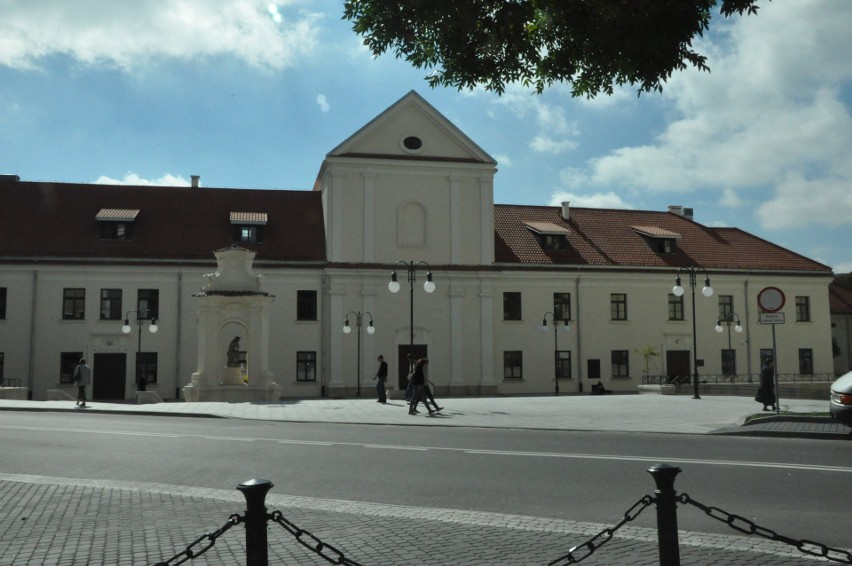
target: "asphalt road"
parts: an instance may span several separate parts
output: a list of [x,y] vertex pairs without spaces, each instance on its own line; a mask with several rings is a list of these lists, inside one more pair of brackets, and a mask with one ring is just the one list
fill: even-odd
[[[424,507],[485,511],[612,524],[643,495],[653,492],[654,484],[646,468],[661,461],[683,468],[675,486],[677,491],[793,538],[813,540],[834,546],[852,547],[852,525],[846,501],[852,489],[852,444],[803,440],[643,433],[587,432],[290,423],[148,416],[1,412],[0,417],[0,472],[70,478],[126,480],[229,489],[250,478],[266,478],[275,484],[272,493]],[[681,507],[678,518],[681,530],[730,534],[732,529],[693,508]],[[651,509],[638,518],[634,526],[654,527],[655,515]]]

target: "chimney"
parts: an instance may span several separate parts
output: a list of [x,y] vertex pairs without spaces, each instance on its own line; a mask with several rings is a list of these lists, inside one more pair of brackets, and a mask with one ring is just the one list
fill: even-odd
[[562,218],[567,221],[570,219],[570,208],[569,206],[570,202],[568,201],[562,201],[561,205],[562,207]]
[[693,208],[686,207],[678,205],[668,205],[668,211],[673,214],[692,220],[694,212],[693,213]]
[[194,188],[198,188],[199,186],[200,180],[200,176],[198,175],[191,175],[191,187]]

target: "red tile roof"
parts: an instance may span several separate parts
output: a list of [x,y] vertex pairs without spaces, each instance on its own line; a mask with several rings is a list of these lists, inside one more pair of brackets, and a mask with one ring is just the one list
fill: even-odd
[[[215,263],[213,251],[230,245],[233,241],[233,228],[230,221],[231,211],[249,210],[264,211],[272,221],[265,227],[263,244],[242,243],[244,247],[257,251],[256,261],[323,262],[325,258],[324,224],[320,192],[299,191],[108,185],[0,181],[0,257],[25,259],[50,257],[59,259],[172,260],[201,260]],[[140,210],[135,219],[132,240],[101,240],[96,215],[103,209]]]
[[[593,266],[621,266],[651,268],[699,266],[709,269],[791,270],[830,274],[831,268],[735,228],[709,228],[685,217],[669,212],[587,208],[571,208],[568,221],[562,219],[562,207],[507,205],[495,205],[495,258],[498,263],[546,264]],[[550,222],[569,229],[567,250],[543,251],[535,236],[524,225],[532,222]],[[681,236],[673,253],[657,253],[634,227],[641,227],[645,230],[653,229],[660,234],[677,234]]]
[[[232,213],[251,210],[246,219],[268,218],[263,243],[241,245],[257,251],[256,262],[325,262],[324,222],[320,191],[297,191],[22,182],[0,178],[0,258],[25,260],[53,258],[63,261],[112,260],[119,262],[146,261],[214,261],[212,251],[233,243]],[[672,212],[571,208],[568,222],[561,217],[562,207],[506,205],[494,205],[495,229],[495,259],[498,264],[661,268],[699,265],[708,269],[735,269],[793,271],[829,275],[831,268],[735,228],[709,228]],[[137,211],[131,240],[101,240],[96,215],[106,209]],[[649,233],[681,236],[673,253],[657,253],[636,228]],[[562,250],[543,250],[530,226],[564,234],[568,245]]]
[[847,289],[833,282],[829,287],[829,303],[831,315],[852,315],[852,290]]

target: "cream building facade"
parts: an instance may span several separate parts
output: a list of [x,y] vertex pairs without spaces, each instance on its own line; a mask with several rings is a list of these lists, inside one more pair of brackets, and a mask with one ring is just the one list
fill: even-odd
[[[785,323],[775,326],[779,374],[829,374],[833,371],[828,291],[830,268],[738,230],[703,227],[681,206],[665,211],[628,211],[494,204],[496,161],[415,92],[411,92],[325,155],[313,191],[265,191],[192,187],[111,187],[27,182],[5,175],[0,188],[15,204],[0,210],[0,351],[6,383],[17,381],[34,399],[46,399],[50,390],[72,390],[66,366],[80,354],[94,363],[94,399],[133,399],[138,372],[153,372],[148,388],[167,400],[176,398],[198,370],[198,294],[215,265],[213,251],[234,244],[257,252],[253,268],[269,301],[268,370],[282,397],[371,396],[377,356],[382,353],[391,367],[390,386],[403,387],[407,352],[429,356],[432,381],[440,395],[589,393],[594,383],[616,392],[636,392],[643,379],[680,379],[691,372],[696,349],[700,376],[756,374],[772,345],[772,325],[762,324],[756,298],[764,287],[778,287],[786,295]],[[728,334],[714,331],[717,321],[729,315],[739,318],[744,332],[732,334],[729,355]],[[134,312],[153,304],[158,332],[151,334],[149,318],[136,322]],[[693,337],[689,269],[698,274],[695,302],[696,333]],[[357,332],[342,332],[347,317],[352,327],[362,319],[360,365]],[[687,291],[681,300],[671,295],[679,271]],[[709,276],[715,294],[708,298],[700,292],[704,277]],[[402,290],[392,294],[387,287],[395,270]],[[128,315],[134,330],[127,336],[120,329]],[[436,287],[432,294],[423,289],[429,273]],[[642,349],[653,351],[647,372]],[[364,331],[372,319],[375,334]],[[104,210],[125,211],[110,217]]]

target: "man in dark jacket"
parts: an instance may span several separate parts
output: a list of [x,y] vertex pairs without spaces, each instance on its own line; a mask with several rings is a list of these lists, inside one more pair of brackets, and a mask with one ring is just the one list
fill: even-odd
[[379,363],[379,367],[375,377],[373,378],[377,380],[376,388],[378,397],[377,402],[384,404],[387,402],[385,383],[388,375],[388,365],[384,360],[382,355],[379,355],[377,359]]

